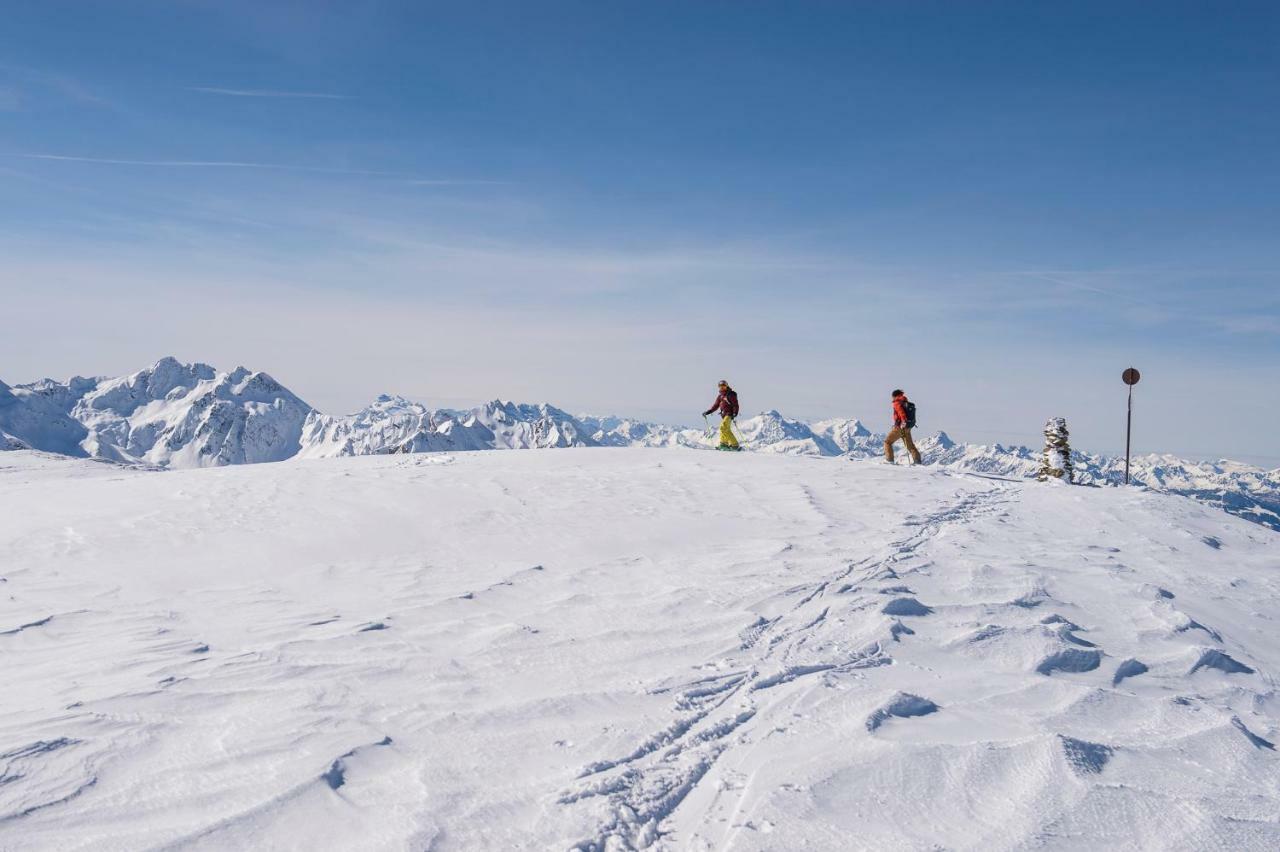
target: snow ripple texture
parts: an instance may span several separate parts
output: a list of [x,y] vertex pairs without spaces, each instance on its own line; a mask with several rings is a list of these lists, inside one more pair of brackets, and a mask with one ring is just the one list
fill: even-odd
[[1191,501],[1141,490],[1057,488],[938,470],[788,457],[625,448],[535,453],[388,455],[155,472],[21,451],[0,458],[0,646],[7,688],[0,690],[0,849],[578,849],[1273,849],[1280,845],[1280,716],[1275,677],[1280,668],[1280,535]]

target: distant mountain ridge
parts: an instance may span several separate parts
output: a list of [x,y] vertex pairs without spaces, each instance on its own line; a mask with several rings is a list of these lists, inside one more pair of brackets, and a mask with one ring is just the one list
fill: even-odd
[[[270,376],[241,367],[226,373],[202,363],[184,364],[169,356],[124,378],[74,377],[62,383],[49,379],[11,387],[0,381],[0,450],[31,449],[170,469],[372,454],[576,447],[708,447],[712,441],[702,431],[610,416],[573,415],[551,405],[527,405],[495,400],[468,410],[434,409],[399,396],[381,395],[363,410],[342,417],[317,411]],[[1269,471],[1232,461],[1194,462],[1167,455],[1143,455],[1132,460],[1133,482],[1157,489],[1186,495],[1280,531],[1280,469]],[[737,422],[750,451],[833,457],[872,458],[881,455],[883,438],[855,419],[793,420],[773,409]],[[959,444],[942,432],[917,440],[925,462],[964,472],[1020,478],[1034,477],[1040,452],[1021,446]],[[1073,451],[1077,483],[1111,486],[1123,482],[1123,459]]]

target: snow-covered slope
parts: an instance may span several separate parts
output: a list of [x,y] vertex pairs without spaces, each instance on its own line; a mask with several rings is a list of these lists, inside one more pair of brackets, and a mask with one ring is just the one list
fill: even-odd
[[760,453],[739,455],[634,449],[378,456],[160,472],[16,451],[0,458],[0,849],[696,849],[1274,849],[1280,846],[1280,631],[1280,535],[1187,499],[1131,488],[1076,488],[991,478],[938,467],[901,467]]
[[21,388],[15,390],[0,381],[0,450],[30,448],[74,456],[86,455],[79,443],[87,436],[87,430],[78,422],[59,409],[57,405],[39,395],[28,392]]
[[[344,417],[315,411],[267,375],[240,368],[224,374],[205,364],[184,364],[168,357],[143,371],[118,379],[76,377],[65,382],[47,380],[9,389],[0,383],[0,449],[24,447],[174,468],[370,454],[598,446],[707,447],[714,441],[700,429],[680,428],[613,417],[573,416],[551,405],[524,405],[496,400],[469,410],[435,409],[395,396],[381,396],[364,410]],[[1233,462],[1193,462],[1166,455],[1147,455],[1133,460],[1133,481],[1157,489],[1188,495],[1280,531],[1280,470],[1268,471]],[[855,419],[831,419],[811,423],[792,419],[772,410],[737,421],[748,451],[828,457],[872,458],[881,456],[883,438]],[[916,438],[926,463],[997,476],[1031,477],[1038,467],[1039,453],[1026,448],[959,444],[942,432]],[[1077,452],[1072,455],[1078,483],[1115,485],[1123,482],[1123,460]]]

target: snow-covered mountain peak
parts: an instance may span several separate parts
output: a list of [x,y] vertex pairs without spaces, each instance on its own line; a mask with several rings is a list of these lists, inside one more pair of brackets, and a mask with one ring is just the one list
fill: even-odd
[[525,421],[530,421],[542,418],[567,419],[575,419],[566,412],[546,403],[533,404],[517,403],[512,401],[494,400],[474,410],[481,419],[500,417],[504,422]]
[[[158,400],[171,399],[191,390],[201,382],[214,380],[216,372],[211,366],[202,363],[182,364],[170,355],[148,367],[123,377],[101,380],[81,396],[77,405],[87,410],[110,412],[116,416],[128,417],[141,407]],[[174,394],[181,389],[184,393]]]
[[858,419],[847,419],[837,418],[817,421],[811,424],[814,432],[825,437],[842,452],[848,452],[866,443],[872,436],[872,432]]
[[146,368],[119,378],[86,379],[78,376],[62,383],[47,379],[20,388],[27,420],[25,444],[56,452],[99,457],[123,462],[186,467],[279,460],[293,456],[299,448],[298,439],[310,407],[269,375],[242,367],[225,374],[202,362],[186,364],[169,355]]
[[412,401],[401,395],[382,393],[377,396],[366,409],[388,410],[417,407],[421,408],[421,404]]
[[222,398],[232,399],[242,398],[248,401],[272,404],[288,404],[310,409],[311,407],[265,372],[256,372],[240,367],[218,384],[217,391]]

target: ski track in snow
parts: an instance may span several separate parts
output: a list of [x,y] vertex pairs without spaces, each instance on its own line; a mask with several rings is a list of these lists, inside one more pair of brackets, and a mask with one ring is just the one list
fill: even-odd
[[10,687],[0,695],[0,849],[770,849],[1275,848],[1280,842],[1280,717],[1274,675],[1280,665],[1280,535],[1183,499],[1144,492],[1043,486],[916,468],[662,450],[627,449],[344,459],[168,473],[128,471],[16,452],[0,477],[0,646]]
[[[738,672],[715,680],[712,688],[704,678],[682,688],[664,688],[658,691],[674,692],[674,710],[686,714],[669,727],[650,736],[641,747],[625,758],[594,763],[583,772],[590,783],[561,799],[573,803],[594,795],[608,795],[613,813],[596,834],[572,847],[588,852],[613,848],[645,848],[661,838],[661,823],[694,790],[722,754],[733,747],[733,734],[758,715],[763,698],[753,694],[815,675],[828,677],[893,663],[885,647],[894,640],[891,623],[880,621],[872,631],[859,614],[873,609],[881,601],[872,583],[898,580],[915,569],[912,562],[921,545],[945,528],[997,508],[1003,489],[993,488],[978,494],[968,494],[925,515],[908,517],[904,522],[909,534],[889,543],[883,555],[847,564],[807,588],[790,589],[802,596],[774,618],[761,617],[748,628],[739,652],[705,662],[699,669],[728,667]],[[595,777],[602,772],[623,769],[616,782],[601,784]],[[833,629],[828,621],[833,605],[837,608]],[[808,488],[805,497],[817,504]],[[839,562],[838,553],[826,558]]]

